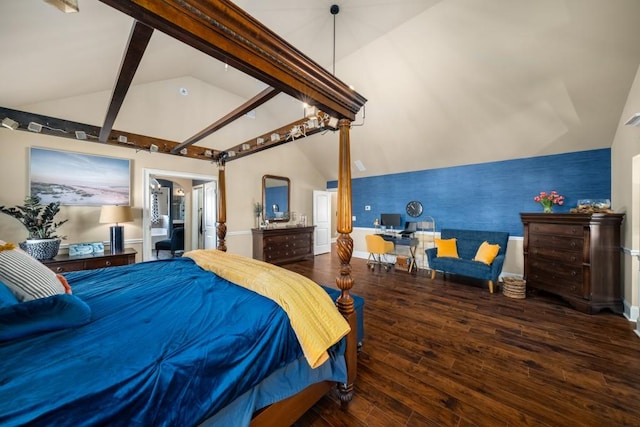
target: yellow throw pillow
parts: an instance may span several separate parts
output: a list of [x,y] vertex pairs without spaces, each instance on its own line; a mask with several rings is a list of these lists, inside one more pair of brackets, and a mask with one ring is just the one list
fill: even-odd
[[479,247],[474,259],[476,261],[482,262],[488,265],[492,265],[491,264],[497,255],[501,246],[497,244],[490,244],[485,240]]
[[457,238],[446,239],[442,239],[436,238],[435,242],[437,250],[437,257],[446,257],[459,258],[457,250]]

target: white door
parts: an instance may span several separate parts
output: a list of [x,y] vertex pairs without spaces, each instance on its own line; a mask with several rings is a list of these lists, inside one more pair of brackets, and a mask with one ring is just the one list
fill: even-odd
[[192,227],[192,249],[204,249],[203,228],[203,206],[204,190],[202,185],[192,187],[192,217],[191,221]]
[[217,246],[216,219],[217,205],[217,182],[208,182],[204,184],[204,195],[202,216],[203,220],[202,224],[204,239],[204,249],[215,249]]
[[313,190],[313,225],[315,226],[314,245],[314,255],[317,255],[331,252],[331,192]]

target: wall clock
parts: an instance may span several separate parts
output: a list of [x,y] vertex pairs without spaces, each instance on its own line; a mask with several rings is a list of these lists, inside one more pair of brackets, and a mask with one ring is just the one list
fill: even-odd
[[406,206],[406,211],[409,216],[413,217],[417,217],[421,215],[423,211],[423,207],[420,201],[410,201]]

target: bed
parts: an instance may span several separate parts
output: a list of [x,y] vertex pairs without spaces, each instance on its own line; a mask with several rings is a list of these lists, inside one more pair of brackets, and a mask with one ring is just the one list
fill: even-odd
[[[19,423],[39,408],[53,415],[44,415],[36,421],[44,425],[52,416],[59,422],[57,409],[92,408],[96,418],[86,418],[79,424],[174,425],[228,425],[231,419],[234,425],[270,426],[289,425],[336,385],[343,405],[352,400],[357,366],[357,320],[351,290],[353,283],[350,262],[353,250],[351,196],[350,125],[367,100],[228,0],[100,0],[135,19],[104,123],[101,127],[0,107],[0,116],[15,118],[19,123],[42,122],[51,124],[42,134],[74,139],[78,134],[90,136],[85,141],[194,158],[216,163],[218,167],[217,252],[226,253],[226,219],[225,168],[246,156],[289,142],[295,138],[269,139],[273,133],[287,135],[293,129],[305,129],[295,140],[332,129],[339,137],[337,205],[337,249],[340,265],[335,284],[340,293],[331,305],[345,319],[350,331],[327,351],[329,358],[318,368],[311,368],[306,353],[288,341],[292,333],[281,325],[264,333],[277,343],[289,343],[276,346],[284,358],[250,364],[249,368],[265,367],[263,375],[245,380],[244,370],[239,383],[230,380],[227,388],[219,390],[206,382],[208,370],[182,375],[182,369],[200,364],[187,355],[173,359],[175,347],[153,338],[160,330],[137,336],[128,322],[157,322],[176,326],[170,333],[198,345],[214,331],[227,328],[207,314],[213,308],[223,310],[219,317],[240,316],[239,306],[265,305],[276,310],[263,315],[282,318],[282,313],[270,303],[260,302],[240,291],[240,299],[250,304],[235,303],[225,295],[188,315],[189,325],[202,321],[203,328],[181,327],[174,323],[185,314],[183,310],[160,310],[171,300],[205,301],[200,274],[218,278],[187,258],[173,262],[151,263],[69,274],[63,277],[73,290],[73,297],[86,302],[92,316],[88,323],[0,343],[3,372],[0,382],[3,403],[0,424]],[[155,30],[161,31],[266,83],[269,87],[219,121],[182,142],[169,141],[112,128],[151,34]],[[281,91],[316,107],[314,127],[307,127],[308,117],[279,127],[251,141],[243,141],[224,150],[212,150],[197,146],[196,142],[267,101]],[[56,353],[62,358],[75,359],[58,348],[58,343],[74,337],[83,340],[91,364],[104,357],[110,362],[103,365],[71,365],[59,371],[39,369],[37,355]],[[77,381],[76,373],[86,369],[107,382],[83,380],[68,394],[57,387],[67,381]],[[143,319],[134,316],[131,306],[114,304],[119,309],[112,313],[108,309],[120,297],[151,309]],[[40,390],[45,396],[24,395],[20,389],[38,384],[37,379],[53,390]],[[8,376],[16,377],[27,366],[32,378],[15,389]],[[134,346],[142,343],[142,362],[128,359]],[[148,376],[128,371],[129,363],[147,367]],[[127,380],[117,380],[114,369],[129,372]],[[151,376],[150,365],[178,370],[156,372]],[[165,273],[148,282],[144,279],[150,271]],[[102,388],[111,393],[110,403],[99,397]],[[147,355],[146,348],[162,351],[163,357]],[[228,279],[219,277],[226,290],[231,288]],[[21,405],[12,404],[14,396],[22,398]],[[219,356],[204,349],[195,353]],[[175,384],[177,374],[183,381]],[[17,131],[29,131],[21,125]],[[294,371],[297,379],[290,384]]]
[[[316,356],[308,356],[302,349],[292,324],[297,313],[286,313],[277,303],[253,290],[232,283],[188,256],[164,261],[154,261],[104,269],[68,273],[65,277],[75,296],[90,307],[90,322],[27,334],[0,342],[2,369],[0,376],[0,425],[199,425],[206,421],[208,425],[248,425],[255,411],[322,381],[346,382],[345,340],[341,339],[329,347],[329,358],[314,368],[311,362]],[[242,258],[242,271],[250,263],[256,263],[263,277],[255,281],[275,289],[282,285],[281,268]],[[243,258],[215,251],[199,251],[201,258],[229,269],[228,257]],[[296,273],[288,272],[296,291],[304,291],[304,285]],[[313,285],[325,294],[311,300],[315,305],[321,297],[333,304],[325,290]],[[5,333],[4,317],[0,308],[0,333]],[[266,277],[272,272],[277,282]]]

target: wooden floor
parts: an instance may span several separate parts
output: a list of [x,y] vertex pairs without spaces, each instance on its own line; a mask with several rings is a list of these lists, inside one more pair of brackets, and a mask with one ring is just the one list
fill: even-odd
[[[365,260],[353,258],[354,293],[365,298],[365,341],[359,360],[355,397],[346,411],[340,410],[336,395],[327,395],[294,426],[640,426],[640,338],[634,333],[635,323],[608,311],[593,315],[579,313],[555,298],[547,295],[528,296],[525,300],[510,299],[500,293],[490,294],[486,286],[476,282],[462,284],[444,280],[440,275],[432,282],[422,270],[416,276],[400,271],[368,271]],[[315,262],[307,261],[284,266],[334,288],[339,264],[336,254],[316,256]]]

